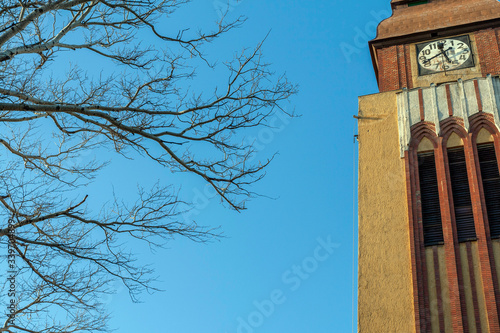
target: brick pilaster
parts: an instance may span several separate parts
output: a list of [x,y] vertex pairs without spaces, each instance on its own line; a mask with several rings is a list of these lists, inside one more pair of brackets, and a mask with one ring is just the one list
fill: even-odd
[[421,287],[419,283],[421,280],[420,261],[421,263],[420,252],[416,250],[420,248],[420,239],[418,229],[416,207],[415,199],[416,191],[415,163],[416,153],[414,152],[410,153],[406,150],[405,155],[405,166],[408,209],[411,261],[412,286],[413,294],[413,302],[415,318],[416,333],[423,333],[422,327],[425,320],[422,316],[421,306],[420,306],[422,298],[421,293]]
[[392,47],[385,48],[379,51],[378,56],[380,77],[379,78],[379,89],[381,92],[386,91],[396,90],[400,88],[400,84],[398,60],[398,55],[397,46],[390,46]]
[[443,232],[445,247],[445,260],[448,278],[451,315],[453,319],[452,323],[453,333],[468,332],[468,325],[466,317],[466,313],[465,302],[462,301],[464,293],[463,287],[461,267],[459,246],[455,223],[453,223],[454,219],[454,211],[451,199],[451,185],[449,181],[449,171],[446,150],[443,146],[443,138],[438,138],[438,147],[436,150],[436,166],[439,188],[439,194],[441,205],[441,212],[443,227]]

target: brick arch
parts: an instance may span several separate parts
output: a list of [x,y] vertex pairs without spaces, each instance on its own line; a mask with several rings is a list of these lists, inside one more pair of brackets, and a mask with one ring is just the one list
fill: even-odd
[[412,265],[416,269],[412,271],[415,315],[416,332],[425,332],[430,331],[431,327],[427,270],[426,257],[424,243],[423,224],[419,222],[422,218],[421,202],[418,198],[420,194],[419,172],[418,147],[421,141],[425,138],[429,139],[434,147],[434,152],[438,150],[440,146],[439,142],[440,140],[436,133],[436,128],[435,124],[431,122],[421,121],[411,127],[411,138],[407,154],[406,167],[408,171],[407,180],[410,189],[408,203],[410,208],[409,225],[412,253]]
[[477,145],[476,144],[477,137],[481,129],[485,129],[492,134],[497,143],[500,138],[500,133],[495,123],[493,115],[488,113],[481,112],[474,115],[469,118],[470,128],[470,133],[472,133],[472,139],[473,145]]
[[[418,170],[418,145],[424,137],[430,139],[434,146],[435,158],[438,182],[442,184],[439,188],[439,196],[443,201],[441,207],[443,234],[446,257],[446,268],[448,276],[448,284],[450,291],[450,302],[451,310],[454,315],[453,331],[460,332],[464,324],[467,325],[466,308],[461,300],[465,299],[464,291],[459,287],[463,285],[462,271],[461,266],[456,264],[460,262],[460,253],[454,220],[453,204],[450,202],[451,186],[448,175],[449,174],[446,150],[446,142],[454,131],[466,142],[470,142],[461,118],[451,117],[440,123],[440,130],[439,137],[436,133],[436,127],[434,123],[422,121],[412,127],[411,132],[412,137],[409,149],[407,166],[410,170],[410,179],[413,179],[411,198],[412,209],[411,216],[413,220],[410,229],[415,228],[411,234],[414,252],[412,261],[420,271],[415,274],[417,284],[414,288],[414,294],[419,296],[415,306],[418,310],[416,321],[417,332],[427,332],[431,330],[427,273],[427,266],[423,230],[421,221],[422,215],[419,197],[420,190]],[[444,328],[444,318],[442,306],[438,304],[440,328]]]
[[433,143],[434,149],[438,148],[438,136],[437,136],[434,123],[428,122],[421,122],[411,127],[411,138],[409,147],[411,151],[416,151],[421,140],[425,137],[429,139]]
[[440,123],[441,132],[440,135],[443,139],[443,147],[446,147],[447,142],[452,133],[457,133],[457,135],[465,141],[468,137],[468,133],[464,126],[464,123],[463,119],[456,117],[451,117],[444,120]]
[[500,133],[495,123],[494,117],[491,113],[479,112],[469,118],[470,127],[469,131],[470,143],[470,150],[473,154],[470,158],[473,163],[473,169],[472,176],[476,194],[473,194],[473,200],[480,208],[479,213],[481,216],[476,226],[478,233],[478,249],[480,254],[481,266],[481,275],[483,278],[483,287],[486,300],[489,325],[492,332],[500,332],[500,327],[499,323],[500,315],[500,288],[496,271],[496,266],[492,246],[483,187],[477,148],[477,138],[479,133],[482,129],[486,129],[493,137],[497,160],[500,166]]
[[[467,309],[464,302],[465,295],[460,286],[464,286],[461,258],[456,231],[453,202],[450,196],[452,194],[446,150],[446,145],[449,138],[454,132],[463,139],[469,172],[469,180],[475,190],[472,200],[476,208],[474,213],[476,230],[478,237],[478,249],[480,254],[482,285],[485,292],[489,328],[491,332],[500,332],[498,325],[500,310],[497,306],[500,302],[500,293],[491,244],[488,222],[486,216],[484,197],[478,193],[483,192],[480,180],[477,150],[475,141],[480,130],[484,128],[494,135],[496,151],[500,151],[500,133],[495,124],[493,115],[481,112],[469,118],[470,130],[466,131],[463,119],[456,117],[451,117],[441,122],[439,135],[436,134],[436,127],[434,123],[422,121],[411,127],[411,137],[406,166],[408,171],[407,182],[410,188],[408,204],[410,208],[409,212],[412,264],[415,268],[413,285],[416,332],[426,332],[431,330],[426,258],[422,225],[421,221],[422,217],[421,203],[419,199],[420,188],[418,171],[419,171],[417,152],[418,146],[423,138],[428,138],[434,145],[436,165],[438,176],[442,183],[439,196],[443,198],[442,211],[443,234],[445,242],[446,267],[450,292],[450,304],[452,313],[454,317],[453,326],[454,331],[465,331],[468,326]],[[500,152],[496,156],[500,162]],[[440,314],[440,327],[443,319]],[[474,308],[479,308],[475,303]],[[476,326],[478,322],[476,317]]]
[[[462,255],[460,251],[454,199],[448,154],[448,141],[454,132],[462,139],[463,143],[462,149],[464,150],[465,157],[467,160],[470,144],[470,135],[465,127],[463,118],[452,116],[440,122],[441,132],[439,136],[441,138],[440,157],[440,162],[444,170],[441,175],[441,180],[445,185],[446,189],[445,204],[448,208],[443,219],[443,230],[448,236],[445,242],[447,247],[445,256],[447,261],[455,263],[455,267],[447,266],[449,283],[454,285],[455,291],[455,296],[452,302],[454,309],[451,313],[455,313],[454,318],[462,317],[460,323],[456,320],[454,323],[454,331],[466,332],[470,324],[468,319],[467,308],[465,302],[465,291],[460,287],[464,285],[464,277],[461,262]],[[475,288],[472,292],[473,295],[472,300],[475,308],[478,308]],[[468,167],[470,167],[470,162],[468,162]]]

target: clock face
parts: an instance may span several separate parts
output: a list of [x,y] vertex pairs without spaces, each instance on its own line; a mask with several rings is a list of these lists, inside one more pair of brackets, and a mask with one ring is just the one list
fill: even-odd
[[419,70],[419,74],[423,75],[443,72],[466,68],[473,67],[474,65],[474,61],[470,45],[470,41],[468,36],[460,36],[446,39],[435,40],[435,41],[423,43],[417,45],[417,50]]

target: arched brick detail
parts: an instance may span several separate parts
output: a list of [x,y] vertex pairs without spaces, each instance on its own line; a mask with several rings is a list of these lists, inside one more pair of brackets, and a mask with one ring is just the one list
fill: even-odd
[[494,136],[495,140],[495,145],[497,149],[497,142],[500,137],[500,133],[495,125],[494,116],[489,113],[481,112],[474,115],[469,118],[470,130],[472,137],[473,143],[475,146],[476,142],[477,136],[482,128],[484,128],[490,132]]
[[[455,132],[464,139],[464,143],[468,138],[468,134],[464,127],[462,118],[451,117],[440,123],[441,132],[439,137],[436,133],[436,128],[434,123],[422,121],[411,127],[411,137],[407,159],[407,167],[410,172],[408,182],[411,188],[409,196],[409,204],[412,209],[410,220],[410,235],[412,243],[412,264],[417,270],[414,275],[417,280],[413,290],[418,297],[415,306],[420,317],[416,328],[416,332],[431,332],[430,319],[427,274],[427,266],[425,260],[425,249],[423,239],[422,216],[420,201],[420,186],[417,149],[419,144],[424,137],[429,139],[433,145],[439,189],[440,204],[443,229],[444,242],[450,299],[450,306],[453,318],[453,332],[467,332],[467,323],[465,302],[463,302],[465,291],[463,290],[462,273],[460,261],[460,252],[454,219],[454,212],[451,197],[451,184],[448,180],[449,174],[446,150],[446,142],[451,134]],[[442,323],[444,318],[439,318]],[[441,310],[439,316],[443,316]]]
[[438,146],[438,135],[437,137],[434,123],[423,121],[411,127],[411,138],[409,146],[410,151],[416,151],[419,144],[424,137],[427,137],[433,144],[435,150]]
[[463,140],[465,148],[469,139],[467,130],[465,129],[463,119],[458,117],[450,117],[440,122],[440,127],[441,131],[440,135],[441,143],[438,154],[439,158],[436,161],[440,166],[441,173],[438,172],[438,177],[442,190],[440,197],[441,199],[443,230],[443,235],[445,239],[445,256],[447,264],[448,282],[450,289],[450,303],[452,311],[452,317],[456,318],[460,317],[462,320],[462,324],[454,323],[454,332],[458,330],[462,330],[466,332],[468,329],[467,308],[465,302],[465,293],[461,262],[461,256],[458,238],[453,197],[447,150],[447,143],[450,136],[455,133]]
[[407,192],[407,196],[409,211],[409,223],[411,256],[413,285],[416,331],[418,333],[430,332],[431,327],[431,321],[427,275],[427,268],[425,252],[422,219],[422,212],[420,196],[420,185],[418,161],[418,156],[417,152],[420,142],[425,138],[429,139],[433,145],[435,155],[438,150],[440,143],[436,132],[434,123],[422,121],[411,127],[411,138],[409,146],[409,151],[406,152],[406,159]]
[[[414,301],[415,317],[416,333],[425,333],[430,322],[430,313],[427,280],[426,258],[423,238],[422,217],[422,213],[420,205],[420,184],[418,166],[417,148],[419,143],[426,135],[422,134],[419,139],[415,138],[412,140],[412,144],[415,148],[405,152],[405,163],[407,187],[407,200],[408,204],[410,245],[411,255],[413,300]],[[436,147],[437,145],[434,137],[427,136]]]
[[478,219],[476,223],[476,232],[478,236],[478,245],[480,266],[488,317],[489,327],[491,332],[500,332],[500,309],[498,306],[500,303],[500,288],[497,275],[492,246],[487,212],[477,148],[477,138],[480,130],[484,128],[493,135],[497,162],[500,166],[500,133],[495,125],[493,114],[481,112],[474,115],[469,118],[470,128],[470,148],[471,154],[467,157],[471,160],[472,168],[470,177],[472,199],[477,211]]
[[468,135],[467,131],[464,126],[464,122],[462,118],[456,117],[450,117],[440,122],[440,127],[441,131],[440,135],[443,139],[443,144],[445,148],[447,143],[447,142],[452,133],[457,133],[463,140],[467,140]]
[[453,332],[468,332],[469,328],[462,271],[459,246],[456,227],[447,154],[447,142],[453,132],[463,139],[466,157],[469,182],[474,213],[474,218],[478,240],[479,259],[481,272],[481,279],[487,308],[489,331],[494,332],[500,332],[499,325],[500,310],[498,306],[500,302],[500,294],[489,230],[488,222],[476,145],[477,137],[481,129],[485,129],[493,135],[497,158],[500,166],[500,132],[495,124],[493,114],[481,112],[469,117],[470,131],[466,131],[463,119],[458,117],[449,117],[440,123],[441,132],[437,135],[434,123],[422,121],[412,127],[409,149],[405,154],[407,173],[409,215],[410,219],[410,237],[412,253],[413,285],[415,300],[416,332],[430,332],[430,320],[428,287],[422,224],[422,214],[420,202],[420,184],[418,166],[418,146],[422,139],[427,138],[433,143],[439,189],[439,193],[445,245],[446,265],[450,295],[450,305],[453,319]]

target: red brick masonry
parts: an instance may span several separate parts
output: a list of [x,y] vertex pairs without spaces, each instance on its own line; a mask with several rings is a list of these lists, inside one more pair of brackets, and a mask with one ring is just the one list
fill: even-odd
[[[380,92],[391,91],[406,88],[413,89],[410,55],[410,44],[405,45],[398,45],[382,48],[377,51],[378,69],[378,79]],[[473,33],[475,37],[478,52],[476,59],[480,63],[482,77],[486,77],[487,74],[500,75],[500,28],[483,30]]]
[[[462,118],[450,117],[440,123],[441,133],[439,137],[435,134],[435,125],[427,122],[420,122],[412,127],[412,138],[409,151],[405,153],[408,207],[409,211],[412,270],[415,308],[416,332],[430,332],[430,315],[425,254],[425,249],[423,245],[422,214],[421,210],[417,150],[419,142],[425,137],[433,143],[438,181],[441,213],[442,217],[446,268],[447,272],[450,300],[438,300],[440,330],[444,325],[441,306],[442,302],[449,301],[452,318],[453,332],[469,332],[471,328],[467,318],[467,312],[460,252],[456,228],[449,169],[445,144],[452,133],[456,133],[463,139],[476,230],[480,269],[480,276],[475,276],[472,264],[473,262],[471,244],[467,243],[467,258],[472,286],[476,332],[481,332],[476,280],[482,284],[486,306],[489,332],[500,332],[499,313],[500,297],[499,288],[492,248],[476,145],[476,139],[480,130],[484,128],[493,134],[498,162],[500,166],[500,134],[494,125],[492,115],[481,112],[469,118],[470,132],[465,131]],[[441,281],[437,281],[437,286],[440,290]],[[438,297],[443,296],[438,289]],[[434,262],[435,270],[439,266]],[[434,257],[438,252],[434,251]]]

